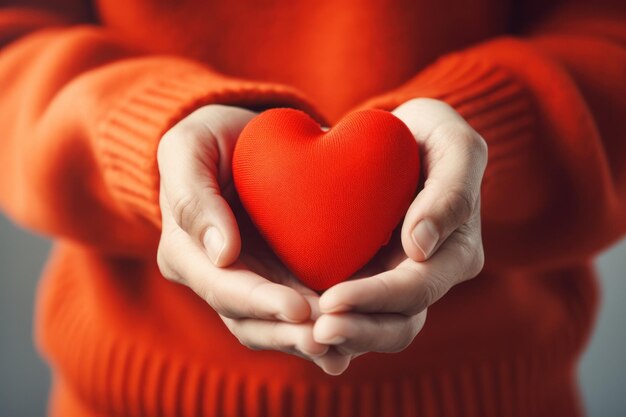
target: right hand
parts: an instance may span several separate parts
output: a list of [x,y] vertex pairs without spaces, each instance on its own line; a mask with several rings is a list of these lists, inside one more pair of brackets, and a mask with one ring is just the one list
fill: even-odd
[[[160,204],[162,215],[162,233],[159,245],[157,260],[160,271],[165,278],[189,287],[216,311],[229,329],[243,345],[253,349],[276,350],[300,356],[313,361],[329,374],[341,373],[348,365],[347,361],[326,345],[315,342],[312,329],[314,321],[319,316],[318,295],[295,279],[277,259],[250,225],[238,221],[227,199],[235,205],[236,200],[231,171],[232,153],[239,134],[255,113],[241,108],[217,105],[209,105],[200,108],[179,122],[164,135],[160,143],[157,157],[161,179]],[[239,233],[240,225],[246,238],[243,243]]]

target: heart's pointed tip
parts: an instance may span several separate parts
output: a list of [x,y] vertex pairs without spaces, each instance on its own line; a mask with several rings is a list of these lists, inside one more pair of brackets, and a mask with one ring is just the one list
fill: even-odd
[[335,275],[331,278],[322,278],[318,275],[310,276],[304,274],[300,281],[309,288],[315,291],[321,295],[327,290],[340,283],[345,281],[349,279],[353,274],[348,274],[344,276],[339,276]]

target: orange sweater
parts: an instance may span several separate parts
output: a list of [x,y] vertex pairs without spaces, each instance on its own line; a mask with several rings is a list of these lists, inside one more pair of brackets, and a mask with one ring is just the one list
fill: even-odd
[[[626,232],[626,9],[624,1],[554,1],[548,9],[541,0],[393,1],[213,1],[101,0],[93,3],[79,0],[10,0],[0,11],[0,167],[0,207],[20,225],[54,237],[56,244],[38,294],[36,334],[39,347],[53,368],[54,384],[51,407],[52,416],[509,416],[574,416],[580,413],[575,381],[576,361],[588,338],[598,300],[591,265],[592,256]],[[357,359],[343,376],[331,378],[306,361],[279,353],[251,351],[241,346],[207,305],[187,289],[161,278],[154,259],[159,236],[158,175],[154,153],[161,134],[195,107],[211,102],[258,108],[292,106],[323,115],[331,123],[355,107],[392,108],[410,98],[421,96],[440,98],[454,106],[487,139],[490,149],[482,199],[486,266],[480,277],[458,286],[431,308],[425,329],[407,350],[393,355],[369,354]]]

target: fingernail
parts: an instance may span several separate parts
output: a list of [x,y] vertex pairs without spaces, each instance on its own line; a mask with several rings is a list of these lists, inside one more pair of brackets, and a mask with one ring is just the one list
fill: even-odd
[[283,314],[277,314],[276,317],[278,320],[291,323],[295,323],[298,321],[293,319],[292,319]]
[[412,239],[415,244],[424,254],[425,258],[428,258],[431,254],[437,243],[439,238],[439,234],[434,226],[430,221],[425,219],[419,222],[415,227],[411,235]]
[[204,239],[204,245],[213,263],[217,265],[219,261],[225,246],[225,242],[219,230],[215,227],[210,227],[205,234]]

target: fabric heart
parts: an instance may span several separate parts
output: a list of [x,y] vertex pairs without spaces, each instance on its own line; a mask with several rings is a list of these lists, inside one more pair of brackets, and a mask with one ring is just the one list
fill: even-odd
[[323,290],[348,278],[366,264],[388,240],[393,230],[402,219],[416,192],[420,169],[418,145],[406,125],[390,113],[382,110],[365,110],[349,114],[328,132],[323,132],[319,124],[304,112],[292,109],[271,109],[257,116],[242,131],[234,150],[233,167],[234,182],[242,203],[254,223],[275,253],[300,280],[315,290]]

